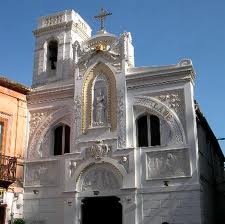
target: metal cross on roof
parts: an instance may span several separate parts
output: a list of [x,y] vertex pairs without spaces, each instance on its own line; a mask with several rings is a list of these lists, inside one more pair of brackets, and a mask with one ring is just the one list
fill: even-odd
[[102,7],[101,10],[99,14],[93,17],[96,19],[100,20],[100,25],[101,25],[100,29],[103,30],[104,30],[105,27],[104,26],[105,18],[108,16],[112,15],[112,13],[105,11]]

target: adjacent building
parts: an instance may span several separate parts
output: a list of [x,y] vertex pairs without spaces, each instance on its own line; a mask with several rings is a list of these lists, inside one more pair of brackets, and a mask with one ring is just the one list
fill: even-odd
[[[74,10],[67,10],[40,18],[37,29],[33,32],[36,39],[32,90],[27,97],[29,116],[29,141],[25,160],[24,205],[24,217],[28,223],[65,224],[113,223],[124,224],[150,223],[155,224],[164,223],[203,224],[223,223],[221,214],[225,193],[218,187],[224,180],[224,157],[216,139],[200,111],[195,104],[193,87],[195,79],[195,73],[191,60],[185,59],[173,65],[149,67],[136,67],[131,34],[126,31],[119,36],[106,32],[104,26],[92,37],[90,27]],[[102,10],[98,18],[102,20],[106,13]]]
[[30,91],[27,87],[7,79],[1,76],[0,79],[0,223],[3,224],[14,218],[23,217],[23,167],[24,155],[26,147],[27,137],[27,107],[26,94]]

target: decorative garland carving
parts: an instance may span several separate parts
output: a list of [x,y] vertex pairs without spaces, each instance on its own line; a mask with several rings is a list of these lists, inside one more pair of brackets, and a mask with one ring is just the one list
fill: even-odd
[[100,74],[104,74],[105,76],[108,80],[109,86],[107,106],[108,106],[108,114],[107,123],[112,125],[111,126],[112,130],[116,130],[116,119],[117,121],[116,114],[116,101],[117,103],[116,94],[116,81],[113,73],[109,68],[109,67],[102,63],[99,63],[93,67],[91,71],[86,74],[83,85],[83,91],[82,112],[82,133],[86,133],[88,128],[91,126],[92,120],[92,92],[93,82],[99,73]]
[[75,138],[77,139],[79,137],[81,126],[81,107],[82,105],[81,100],[81,96],[79,95],[77,95],[74,101],[74,111],[75,127]]
[[118,97],[118,128],[119,126],[118,135],[118,147],[121,148],[126,147],[126,119],[125,115],[126,113],[125,108],[126,110],[125,106],[124,91],[122,90],[120,90]]

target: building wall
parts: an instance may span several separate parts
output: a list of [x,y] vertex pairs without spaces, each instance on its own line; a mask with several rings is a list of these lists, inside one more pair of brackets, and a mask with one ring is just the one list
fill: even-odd
[[224,181],[224,173],[223,175],[224,166],[223,157],[218,155],[218,146],[214,144],[213,137],[209,133],[209,132],[204,126],[197,117],[198,134],[199,156],[200,184],[201,182],[201,199],[202,215],[203,223],[214,223],[216,219],[218,222],[222,222],[224,218],[223,212],[220,211],[224,209],[224,190],[219,189],[219,187]]
[[200,194],[199,190],[189,189],[180,191],[173,191],[169,192],[169,191],[162,193],[155,193],[147,194],[149,193],[142,194],[143,200],[143,223],[154,223],[154,224],[166,222],[171,223],[188,223],[186,224],[193,223],[193,224],[202,223],[199,215],[201,211],[200,204]]
[[[15,217],[22,217],[22,210],[23,187],[23,164],[25,152],[27,137],[27,103],[25,94],[18,92],[4,86],[0,86],[0,102],[1,100],[0,109],[0,120],[4,125],[4,129],[2,149],[2,155],[6,156],[17,157],[16,178],[18,180],[15,185],[10,185],[8,189],[4,194],[3,200],[3,204],[7,205],[6,212],[7,210],[6,222],[10,219],[11,209],[13,207],[13,213],[15,213]],[[17,207],[16,204],[20,204]]]

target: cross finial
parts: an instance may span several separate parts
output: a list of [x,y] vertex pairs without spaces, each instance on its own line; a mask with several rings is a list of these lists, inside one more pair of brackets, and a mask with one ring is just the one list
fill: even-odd
[[104,25],[105,19],[106,17],[111,15],[113,14],[106,11],[102,8],[101,9],[101,10],[99,14],[93,17],[96,19],[100,20],[100,25],[101,25],[100,29],[103,30],[105,29]]

